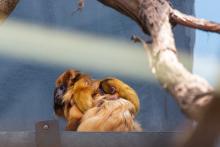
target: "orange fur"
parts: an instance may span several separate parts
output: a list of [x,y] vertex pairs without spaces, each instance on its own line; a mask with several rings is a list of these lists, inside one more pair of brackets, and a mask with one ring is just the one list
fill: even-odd
[[[56,81],[56,85],[57,87],[66,83],[67,87],[67,91],[63,94],[62,99],[64,105],[62,109],[63,113],[62,117],[64,117],[67,121],[66,130],[77,131],[140,131],[142,130],[139,124],[135,120],[136,111],[136,107],[132,100],[130,103],[129,98],[123,99],[125,98],[119,98],[120,95],[116,94],[100,94],[99,91],[100,81],[93,80],[88,76],[75,71],[76,70],[68,70],[58,77]],[[117,89],[121,85],[117,85]],[[122,91],[125,92],[126,90]]]
[[102,131],[100,132],[107,131],[115,131],[119,132],[136,131],[142,131],[140,124],[135,121],[135,116],[134,111],[135,113],[135,108],[133,104],[127,100],[121,98],[114,100],[107,100],[103,98],[97,102],[97,105],[90,109],[83,115],[79,126],[77,130],[78,131]]

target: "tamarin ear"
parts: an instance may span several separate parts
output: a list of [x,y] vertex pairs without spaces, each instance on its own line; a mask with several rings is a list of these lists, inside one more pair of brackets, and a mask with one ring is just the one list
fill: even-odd
[[59,76],[56,81],[56,87],[59,87],[61,85],[66,85],[67,87],[71,85],[73,80],[71,79],[74,79],[82,74],[77,70],[71,69],[70,69],[66,71]]
[[80,78],[81,77],[81,73],[76,73],[76,76],[75,77],[71,77],[71,79],[70,79],[72,83],[76,83]]

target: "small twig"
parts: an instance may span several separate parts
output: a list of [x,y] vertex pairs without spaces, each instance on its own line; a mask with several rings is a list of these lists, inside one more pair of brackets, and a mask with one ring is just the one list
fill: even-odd
[[141,38],[135,35],[133,35],[130,37],[132,38],[130,39],[136,43],[141,43],[145,49],[150,50],[150,48],[148,44],[149,43],[152,41],[147,42],[145,41]]
[[76,12],[81,11],[82,11],[82,10],[84,7],[84,0],[79,0],[78,2],[78,6],[72,13],[73,16]]
[[[149,45],[153,42],[152,41],[148,41],[148,42],[145,41],[141,38],[135,35],[132,35],[131,38],[132,41],[134,41],[134,43],[141,43],[143,46],[145,50],[146,51],[149,58],[149,64],[152,70],[153,69],[155,68],[152,68],[153,64],[152,63],[152,59],[150,51],[151,51],[151,45]],[[154,72],[153,70],[152,72]]]
[[213,32],[220,33],[220,24],[215,22],[210,21],[203,19],[198,18],[188,15],[184,14],[177,10],[173,9],[172,8],[170,14],[171,22],[177,22],[175,23],[179,24],[189,27],[202,30],[207,31]]

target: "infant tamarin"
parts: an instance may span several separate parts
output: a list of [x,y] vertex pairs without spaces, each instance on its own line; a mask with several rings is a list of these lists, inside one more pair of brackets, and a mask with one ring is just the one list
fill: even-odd
[[115,78],[109,78],[102,80],[97,80],[91,79],[90,75],[83,74],[78,71],[72,69],[67,71],[60,75],[56,81],[56,87],[54,93],[54,107],[55,113],[59,116],[64,117],[67,121],[66,130],[77,131],[140,131],[142,130],[139,124],[134,120],[137,113],[139,109],[139,99],[135,91],[130,87],[126,84],[119,80]]

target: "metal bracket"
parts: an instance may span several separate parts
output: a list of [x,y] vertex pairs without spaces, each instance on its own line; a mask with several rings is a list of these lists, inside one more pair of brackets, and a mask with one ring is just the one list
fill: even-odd
[[61,142],[59,130],[59,126],[57,121],[55,120],[50,120],[48,121],[43,121],[36,123],[35,128],[36,131],[35,134],[36,147],[61,147]]

